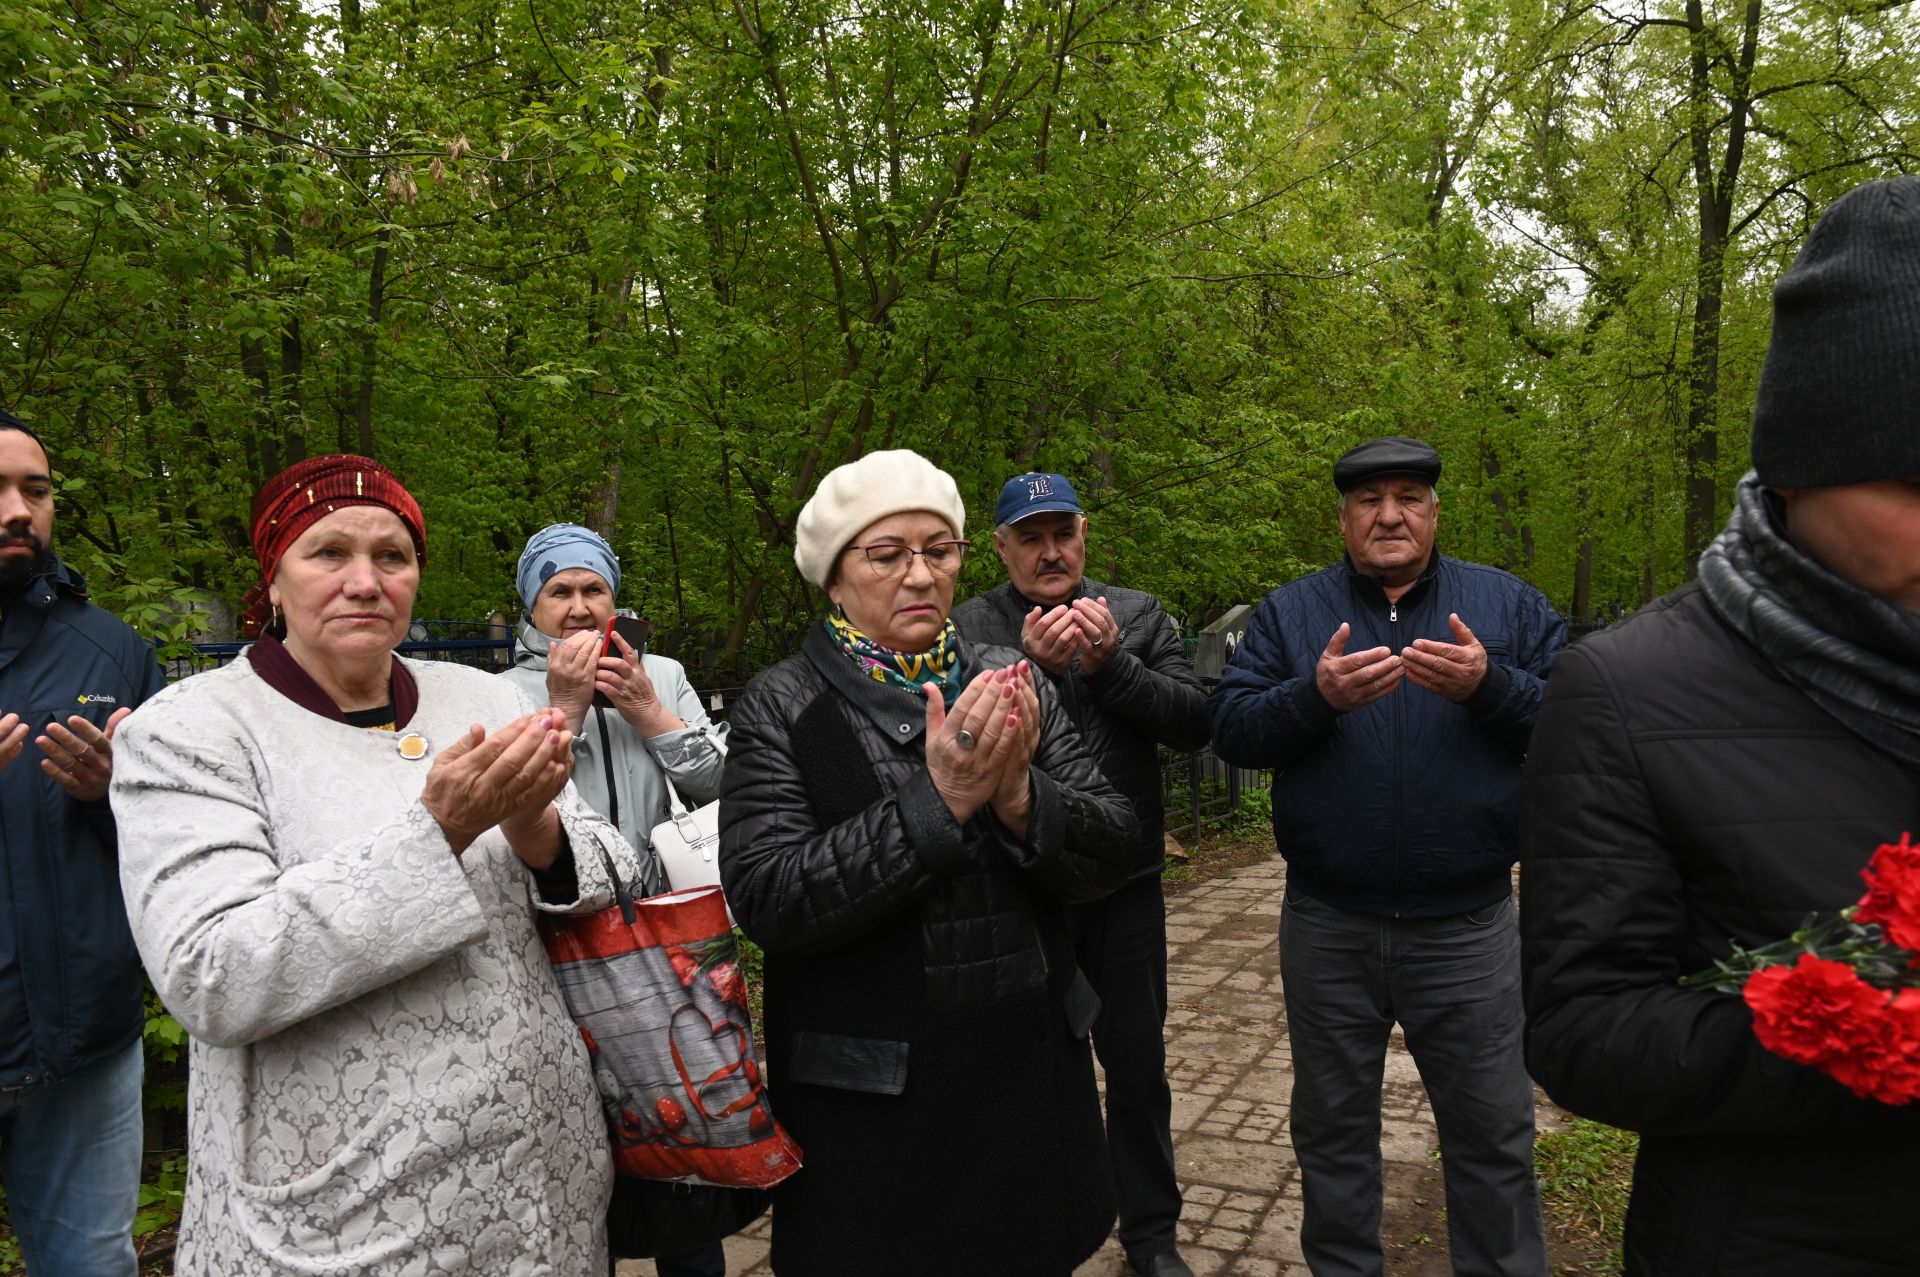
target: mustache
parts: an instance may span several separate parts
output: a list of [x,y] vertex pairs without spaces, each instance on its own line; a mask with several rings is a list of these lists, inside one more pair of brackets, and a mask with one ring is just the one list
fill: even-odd
[[1037,570],[1039,575],[1046,575],[1064,573],[1068,570],[1063,559],[1041,560]]
[[8,533],[0,532],[0,548],[15,546],[25,546],[41,554],[46,551],[46,543],[30,531],[19,533]]

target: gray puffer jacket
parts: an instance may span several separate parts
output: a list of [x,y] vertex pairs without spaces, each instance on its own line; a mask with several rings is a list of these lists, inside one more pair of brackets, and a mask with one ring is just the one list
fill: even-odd
[[[642,739],[617,711],[590,708],[575,742],[574,787],[595,811],[612,818],[613,798],[617,798],[619,832],[640,852],[644,877],[635,893],[648,896],[664,889],[664,878],[651,851],[650,831],[669,816],[669,799],[665,777],[670,777],[684,804],[697,807],[719,796],[727,726],[712,723],[679,661],[646,652],[641,661],[662,702],[687,724],[686,729]],[[523,620],[518,629],[513,667],[500,675],[520,687],[538,705],[550,704],[546,683],[548,651],[555,641]],[[608,789],[609,759],[614,788]],[[602,746],[602,725],[610,751]]]

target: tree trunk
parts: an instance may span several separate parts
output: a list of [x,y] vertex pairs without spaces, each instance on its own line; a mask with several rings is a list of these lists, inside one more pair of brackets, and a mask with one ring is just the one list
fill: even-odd
[[362,455],[374,457],[375,442],[372,424],[372,407],[377,355],[378,329],[381,321],[384,302],[384,278],[391,238],[389,226],[382,226],[376,236],[369,277],[367,322],[361,341],[359,379],[355,394],[352,415],[357,427],[358,449]]
[[[1688,580],[1696,575],[1699,556],[1714,536],[1720,518],[1718,424],[1719,358],[1726,259],[1731,245],[1732,215],[1753,103],[1751,84],[1762,8],[1762,0],[1748,0],[1743,17],[1742,43],[1736,60],[1731,61],[1725,110],[1715,98],[1711,78],[1710,43],[1701,0],[1688,0],[1686,12],[1689,35],[1691,92],[1689,138],[1698,209],[1698,236],[1694,306],[1688,374],[1689,398],[1685,459],[1684,556]],[[1728,133],[1718,173],[1714,170],[1712,147],[1714,130],[1724,121]]]

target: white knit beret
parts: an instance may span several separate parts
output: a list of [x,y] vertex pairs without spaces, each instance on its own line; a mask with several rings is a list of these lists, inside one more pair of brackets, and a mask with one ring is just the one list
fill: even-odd
[[828,472],[800,513],[795,528],[795,561],[803,577],[823,589],[837,557],[862,529],[883,518],[907,511],[927,511],[945,518],[957,535],[964,535],[964,505],[952,477],[912,450],[875,451]]

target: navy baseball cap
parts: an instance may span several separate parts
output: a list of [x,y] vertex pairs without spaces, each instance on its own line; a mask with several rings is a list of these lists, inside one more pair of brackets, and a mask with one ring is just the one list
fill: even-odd
[[1003,486],[995,510],[995,524],[1002,526],[1012,524],[1032,515],[1047,512],[1067,512],[1085,515],[1071,482],[1058,473],[1028,472],[1008,480]]

